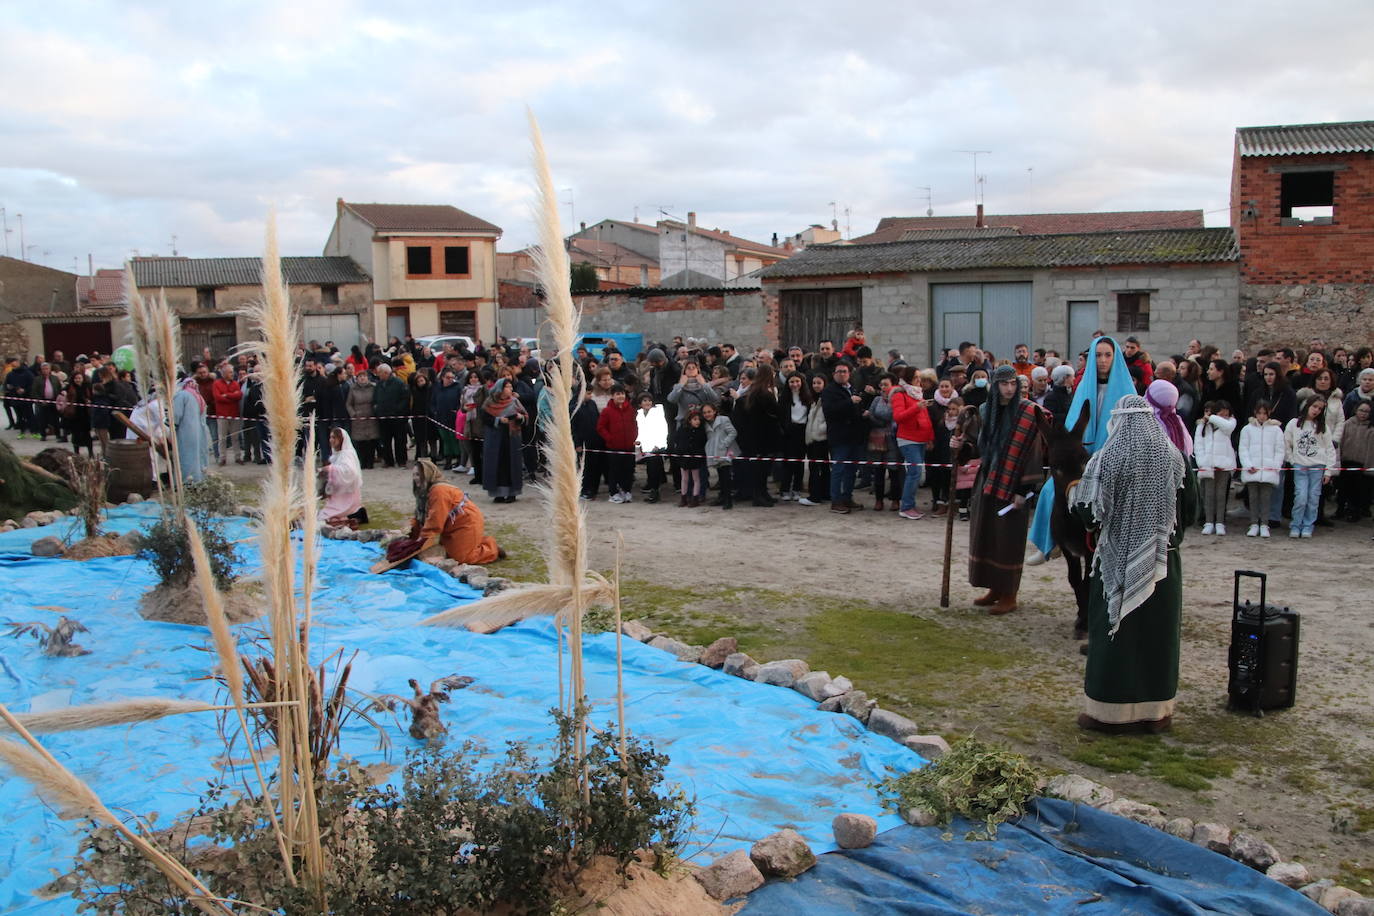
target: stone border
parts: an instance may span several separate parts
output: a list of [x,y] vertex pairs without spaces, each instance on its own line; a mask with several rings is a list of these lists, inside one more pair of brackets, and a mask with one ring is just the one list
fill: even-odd
[[[745,680],[791,689],[816,702],[821,711],[848,714],[868,728],[933,761],[950,749],[948,743],[939,735],[922,735],[915,721],[880,707],[846,677],[811,670],[807,662],[796,658],[761,663],[739,650],[736,637],[722,637],[708,646],[691,646],[666,635],[656,633],[636,619],[622,622],[621,634],[670,653],[682,661],[704,665]],[[1113,789],[1076,774],[1064,773],[1044,781],[1043,794],[1119,815],[1234,859],[1299,892],[1337,916],[1374,916],[1374,900],[1328,879],[1313,881],[1307,866],[1285,860],[1276,848],[1256,835],[1232,831],[1229,826],[1182,817],[1167,818],[1158,808],[1117,795]],[[793,844],[784,830],[754,845],[767,844],[762,854],[749,853],[758,868],[751,873],[741,860],[742,850],[722,857],[698,875],[713,897],[723,887],[745,893],[764,883],[761,874],[769,874],[775,855],[767,850]],[[937,820],[934,812],[913,808],[900,811],[902,818],[914,826],[932,826]],[[837,838],[845,826],[837,823]]]

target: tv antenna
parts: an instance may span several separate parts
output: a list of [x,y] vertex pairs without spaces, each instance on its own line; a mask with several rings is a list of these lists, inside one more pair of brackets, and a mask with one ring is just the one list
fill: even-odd
[[993,151],[985,150],[955,150],[959,153],[971,155],[973,160],[973,180],[974,204],[981,202],[980,195],[980,178],[978,170],[978,155],[990,155]]
[[928,186],[917,186],[917,190],[925,192],[924,196],[927,204],[926,213],[927,217],[933,217],[932,188]]

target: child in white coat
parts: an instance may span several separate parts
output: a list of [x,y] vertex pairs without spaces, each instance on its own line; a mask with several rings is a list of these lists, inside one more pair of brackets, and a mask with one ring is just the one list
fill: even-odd
[[1236,467],[1236,455],[1230,439],[1237,422],[1232,416],[1230,404],[1225,399],[1206,402],[1202,416],[1197,423],[1194,438],[1194,455],[1197,465],[1204,511],[1203,535],[1225,535],[1225,513],[1231,477]]
[[1251,418],[1241,434],[1239,461],[1242,482],[1247,488],[1251,523],[1246,536],[1269,538],[1271,533],[1268,522],[1272,495],[1279,482],[1285,455],[1285,440],[1283,428],[1277,421],[1270,418],[1271,407],[1267,401],[1259,400],[1253,405]]
[[1339,465],[1333,436],[1326,423],[1328,401],[1318,394],[1305,402],[1299,415],[1289,422],[1285,430],[1286,454],[1294,476],[1294,501],[1290,531],[1290,537],[1312,538],[1323,486],[1331,479]]

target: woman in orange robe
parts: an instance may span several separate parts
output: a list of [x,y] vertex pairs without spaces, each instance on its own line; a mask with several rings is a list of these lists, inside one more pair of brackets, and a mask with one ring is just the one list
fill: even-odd
[[485,565],[504,557],[505,553],[497,544],[494,538],[484,534],[484,516],[478,507],[460,488],[444,481],[442,471],[429,459],[420,459],[416,464],[413,478],[416,497],[416,512],[412,530],[412,538],[422,543],[433,537],[443,546],[448,557],[459,562],[476,565]]

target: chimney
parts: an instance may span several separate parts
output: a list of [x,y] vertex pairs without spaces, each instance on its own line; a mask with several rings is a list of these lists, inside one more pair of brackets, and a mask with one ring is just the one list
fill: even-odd
[[688,226],[694,228],[696,225],[696,213],[693,211],[689,211],[687,215],[688,219]]
[[341,215],[345,205],[345,201],[342,197],[338,197],[336,204],[336,214]]
[[778,247],[779,239],[778,235],[775,231],[772,236],[771,246],[775,248]]
[[984,215],[984,206],[982,203],[978,203],[976,207],[975,228],[985,228]]
[[786,240],[785,239],[783,247],[785,251],[790,251],[794,250],[793,240],[790,238]]

